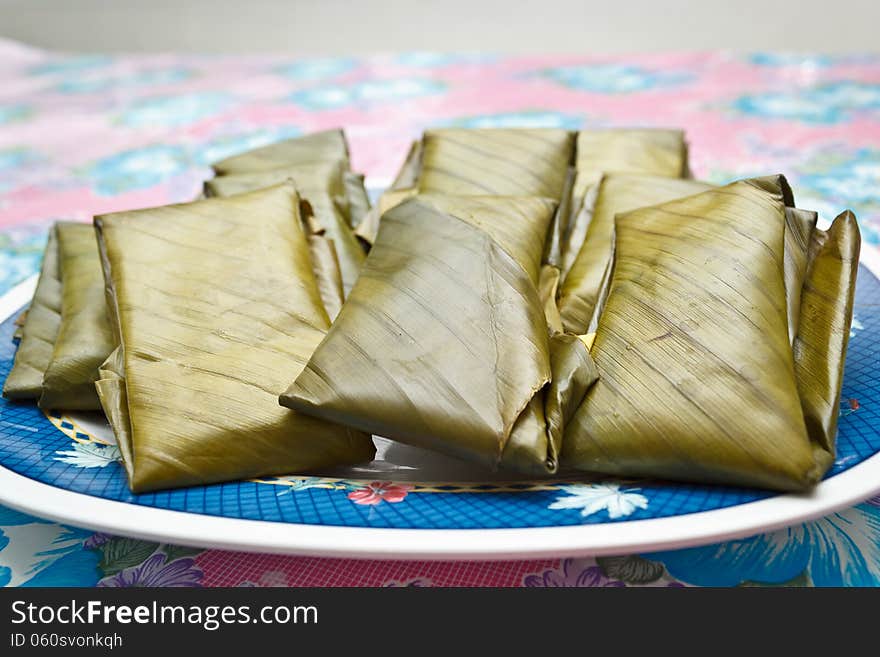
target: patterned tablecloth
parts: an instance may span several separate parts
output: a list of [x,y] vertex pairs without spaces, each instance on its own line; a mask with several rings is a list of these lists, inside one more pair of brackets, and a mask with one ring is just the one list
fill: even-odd
[[[344,126],[350,138],[354,166],[378,184],[392,176],[410,142],[425,126],[542,126],[661,125],[687,128],[695,176],[717,182],[754,174],[782,172],[790,176],[800,206],[819,210],[827,220],[846,206],[856,211],[868,249],[880,244],[880,56],[700,53],[612,57],[502,57],[493,55],[412,53],[364,58],[306,59],[168,55],[110,56],[54,54],[0,40],[0,295],[38,270],[48,225],[58,218],[89,220],[93,214],[191,199],[209,173],[208,163],[235,152],[315,129]],[[347,585],[421,586],[440,585],[552,586],[699,585],[864,585],[880,583],[880,497],[812,523],[740,541],[643,557],[477,563],[364,561],[255,555],[175,547],[103,535],[48,522],[0,507],[0,585],[198,586]],[[399,503],[403,495],[379,498],[381,504]]]

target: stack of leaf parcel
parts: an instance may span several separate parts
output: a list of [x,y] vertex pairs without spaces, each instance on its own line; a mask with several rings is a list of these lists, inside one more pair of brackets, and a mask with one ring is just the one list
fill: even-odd
[[341,131],[322,132],[265,147],[217,162],[202,201],[95,217],[94,226],[59,222],[53,230],[5,395],[64,410],[103,409],[116,435],[132,489],[136,492],[275,474],[294,474],[373,458],[373,434],[537,478],[579,472],[800,491],[817,484],[833,462],[843,372],[861,243],[855,217],[846,211],[822,231],[815,213],[796,208],[792,191],[783,176],[752,178],[719,187],[691,179],[684,133],[676,130],[444,129],[428,130],[412,147],[394,182],[371,209],[361,177],[350,170],[347,143]]
[[375,450],[369,435],[280,407],[278,396],[303,367],[341,305],[347,276],[355,277],[365,254],[351,227],[366,198],[362,179],[348,171],[348,149],[341,131],[329,131],[283,142],[217,163],[217,177],[206,185],[209,198],[193,202],[95,217],[95,225],[59,223],[52,233],[34,301],[23,326],[19,351],[3,393],[12,398],[36,397],[44,409],[103,409],[115,433],[133,492],[295,472],[372,459]]

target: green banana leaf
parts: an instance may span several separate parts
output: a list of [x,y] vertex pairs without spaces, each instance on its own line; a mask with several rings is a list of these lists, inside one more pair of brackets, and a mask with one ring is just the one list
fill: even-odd
[[796,208],[792,191],[784,176],[777,175],[754,178],[747,181],[781,200],[785,207],[785,242],[783,267],[787,304],[787,314],[790,340],[794,342],[801,318],[801,296],[811,257],[810,249],[818,218],[817,213]]
[[794,346],[795,370],[806,426],[812,440],[824,450],[834,454],[845,358],[850,332],[861,239],[855,216],[847,210],[837,217],[828,231],[814,230],[810,246],[808,271],[800,299],[800,323]]
[[682,131],[665,129],[618,128],[580,131],[577,136],[575,165],[576,173],[572,195],[572,201],[562,247],[561,266],[563,277],[567,275],[585,240],[591,221],[592,195],[603,174],[627,173],[676,178],[685,177],[689,171],[687,145]]
[[600,179],[603,171],[642,173],[679,178],[687,173],[687,148],[682,131],[654,129],[610,129],[582,131],[577,133],[551,129],[440,129],[427,131],[421,141],[413,144],[393,184],[380,199],[379,208],[375,209],[359,229],[359,234],[368,242],[374,240],[381,214],[418,191],[459,195],[485,194],[534,195],[558,199],[561,205],[549,231],[544,260],[562,269],[563,275],[568,271],[584,240],[589,220],[590,202],[584,204],[584,198]]
[[[560,288],[558,304],[564,328],[568,333],[583,334],[593,330],[601,307],[601,298],[607,284],[611,269],[614,238],[614,215],[695,194],[714,188],[710,184],[692,180],[629,174],[611,174],[603,176],[598,186],[586,240]],[[795,208],[792,192],[782,175],[755,179],[750,182],[778,195],[785,206],[785,259],[784,263],[790,339],[794,339],[799,319],[800,296],[807,265],[807,250],[817,219],[816,213]]]
[[405,442],[486,463],[538,474],[555,472],[565,426],[596,374],[585,344],[574,336],[550,336],[539,287],[544,238],[557,206],[554,200],[537,197],[458,197],[431,194],[413,198],[386,212],[364,270],[330,330],[301,373],[280,399],[281,403],[300,412]]
[[104,283],[94,228],[89,224],[58,222],[55,227],[58,244],[58,252],[61,287],[61,320],[50,361],[43,376],[39,406],[46,409],[83,410],[97,410],[101,408],[94,384],[98,377],[98,369],[115,347],[104,295]]
[[575,134],[567,130],[546,128],[497,128],[475,129],[444,128],[424,132],[418,183],[418,192],[458,195],[518,195],[552,198],[560,204],[548,230],[543,259],[551,264],[558,265],[561,257],[561,246],[573,180],[570,169],[574,156]]
[[311,218],[314,227],[325,234],[327,238],[331,240],[337,256],[345,294],[349,292],[359,276],[366,254],[360,241],[350,227],[345,216],[334,199],[326,195],[316,194],[309,194],[308,200],[304,202],[304,209],[307,216]]
[[24,307],[14,321],[15,328],[12,335],[13,341],[20,341],[23,336],[23,327],[26,321],[28,311],[30,307]]
[[381,218],[387,211],[413,196],[417,195],[418,191],[415,187],[397,189],[389,189],[382,193],[378,200],[377,204],[372,207],[356,230],[356,235],[365,243],[371,246],[375,241],[378,231]]
[[[820,418],[828,436],[829,408],[839,400],[839,387],[850,316],[857,250],[857,230],[851,217],[841,220],[829,247],[815,247],[814,263],[800,275],[805,287],[798,303],[799,327],[794,349],[791,342],[787,286],[796,286],[796,273],[785,253],[793,242],[792,216],[804,231],[813,218],[786,212],[786,204],[793,202],[784,180],[779,177],[739,182],[692,196],[617,215],[612,273],[591,352],[600,376],[565,429],[562,465],[598,473],[753,486],[781,490],[803,490],[815,485],[833,461],[833,449],[807,424],[810,413]],[[804,352],[813,349],[811,362],[831,373],[826,377],[806,376]],[[834,311],[825,318],[816,317],[817,288]]]
[[318,193],[332,197],[347,208],[347,189],[344,176],[347,169],[347,162],[343,160],[331,160],[291,164],[270,169],[262,169],[217,176],[204,183],[205,197],[228,196],[279,184],[288,179],[293,180],[301,195],[307,199],[310,193]]
[[562,195],[569,167],[574,156],[574,133],[565,130],[545,128],[531,129],[468,129],[446,128],[425,131],[418,186],[419,191],[457,195],[506,195],[541,196],[559,200]]
[[421,141],[413,144],[391,187],[381,196],[378,204],[358,229],[358,235],[369,244],[375,239],[382,214],[418,193],[461,195],[487,195],[536,196],[552,198],[560,204],[549,229],[544,260],[558,265],[561,255],[562,234],[565,226],[562,222],[569,214],[570,191],[574,179],[570,167],[574,153],[574,133],[559,129],[468,129],[446,128],[425,131]]
[[344,291],[341,273],[337,253],[332,240],[317,234],[311,234],[308,238],[309,248],[313,269],[323,305],[331,321],[335,319],[344,301]]
[[349,171],[344,172],[344,180],[345,194],[348,205],[348,215],[349,225],[354,231],[363,222],[367,214],[371,210],[371,205],[369,197],[365,187],[365,177],[361,174]]
[[343,130],[333,129],[314,133],[278,142],[229,157],[213,164],[212,167],[218,176],[236,173],[244,173],[300,164],[343,161],[347,163],[349,154],[347,142]]
[[132,490],[136,492],[261,476],[299,473],[316,468],[371,460],[375,450],[370,436],[280,407],[276,399],[291,379],[297,376],[330,325],[313,270],[308,238],[299,211],[299,198],[292,181],[273,187],[234,196],[95,217],[118,348],[102,366],[98,389],[103,407],[115,431]]
[[654,176],[626,174],[609,174],[601,177],[597,190],[585,239],[560,287],[558,305],[564,328],[568,333],[581,334],[587,333],[608,270],[612,261],[614,234],[614,218],[617,214],[695,194],[710,189],[710,185],[696,181]]
[[418,180],[421,169],[421,165],[423,152],[423,140],[418,140],[412,142],[406,157],[393,182],[389,189],[398,190],[408,188],[413,188],[418,186]]
[[405,159],[390,187],[380,195],[378,204],[370,208],[356,228],[356,234],[366,245],[372,245],[376,237],[381,216],[392,207],[417,193],[418,176],[421,168],[422,140],[412,142]]
[[[255,190],[278,184],[288,179],[294,180],[298,189],[307,203],[308,212],[314,219],[317,229],[324,232],[335,248],[345,291],[349,290],[356,280],[366,253],[350,226],[351,208],[356,206],[360,213],[366,193],[359,178],[361,199],[357,197],[354,188],[357,181],[346,178],[347,168],[345,162],[337,161],[309,162],[270,169],[218,176],[204,183],[207,197],[217,196],[222,197]],[[349,193],[356,195],[351,203]]]
[[51,360],[61,321],[61,286],[58,262],[58,249],[55,226],[50,229],[41,270],[33,299],[21,327],[21,336],[12,367],[4,383],[3,396],[12,399],[38,399],[42,392],[42,382],[43,376]]

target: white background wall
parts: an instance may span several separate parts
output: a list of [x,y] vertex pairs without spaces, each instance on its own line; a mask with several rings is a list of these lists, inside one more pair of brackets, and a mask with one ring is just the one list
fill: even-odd
[[354,53],[411,50],[487,50],[517,52],[613,52],[725,48],[745,50],[768,49],[841,52],[880,50],[880,0],[543,0],[536,2],[505,0],[0,0],[0,36],[63,50],[112,51],[287,52],[297,54]]

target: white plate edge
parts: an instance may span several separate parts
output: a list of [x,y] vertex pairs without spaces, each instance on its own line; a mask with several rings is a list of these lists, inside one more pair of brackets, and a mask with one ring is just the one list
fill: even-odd
[[[483,560],[616,555],[678,549],[747,537],[815,519],[861,502],[880,491],[880,453],[822,483],[809,495],[783,495],[726,508],[663,518],[558,527],[502,529],[399,529],[317,525],[239,519],[160,509],[96,497],[41,483],[0,466],[0,502],[19,511],[69,525],[147,540],[223,550],[346,558],[410,560]],[[869,492],[857,483],[867,480],[877,482]]]

